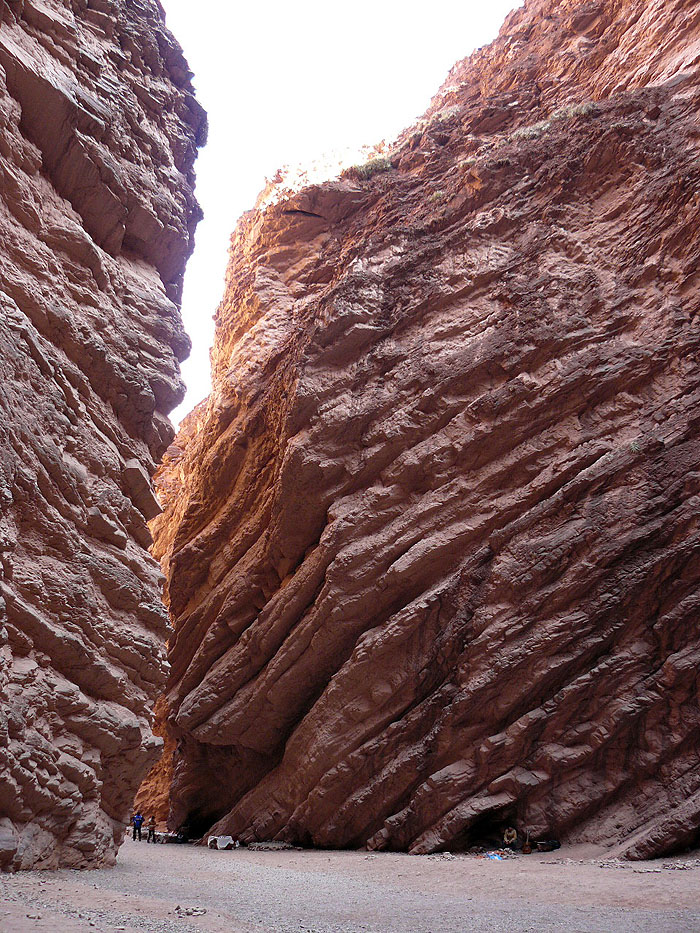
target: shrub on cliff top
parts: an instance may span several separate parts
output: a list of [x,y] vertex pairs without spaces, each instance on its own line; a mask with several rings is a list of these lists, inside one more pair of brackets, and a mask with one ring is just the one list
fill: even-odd
[[386,157],[379,157],[370,160],[362,165],[355,165],[349,170],[361,179],[367,179],[377,174],[391,170],[393,166],[390,159]]

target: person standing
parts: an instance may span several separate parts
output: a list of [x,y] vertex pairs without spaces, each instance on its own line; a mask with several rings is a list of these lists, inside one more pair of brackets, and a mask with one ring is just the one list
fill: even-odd
[[152,815],[149,820],[147,824],[147,843],[153,842],[155,845],[156,841],[156,819],[154,815]]
[[132,837],[135,842],[138,834],[138,840],[142,842],[142,835],[141,831],[144,818],[140,813],[138,810],[132,817],[133,831]]

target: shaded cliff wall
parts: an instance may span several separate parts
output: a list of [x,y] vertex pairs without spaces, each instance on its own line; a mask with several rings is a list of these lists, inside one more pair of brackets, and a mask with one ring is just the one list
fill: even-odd
[[182,277],[200,212],[193,196],[193,160],[206,132],[206,118],[193,97],[188,68],[154,0],[15,0],[0,3],[0,768],[0,868],[96,866],[113,862],[135,790],[161,745],[151,732],[152,707],[165,682],[168,620],[161,601],[162,575],[146,549],[152,543],[146,522],[159,511],[149,477],[174,434],[166,415],[184,396],[178,365],[190,348],[178,314]]
[[424,852],[466,846],[513,822],[537,835],[605,843],[634,858],[657,855],[694,841],[700,825],[698,669],[700,331],[698,327],[700,8],[690,0],[606,0],[599,2],[532,0],[509,16],[496,43],[456,66],[424,119],[402,136],[389,158],[244,216],[233,239],[226,294],[218,312],[212,394],[171,449],[159,481],[167,509],[153,524],[175,630],[169,647],[168,726],[175,748],[169,774],[172,824],[252,838]]

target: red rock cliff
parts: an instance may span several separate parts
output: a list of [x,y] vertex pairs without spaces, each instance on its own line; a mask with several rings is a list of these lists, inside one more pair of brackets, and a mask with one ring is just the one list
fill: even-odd
[[160,747],[151,730],[152,705],[165,684],[168,619],[161,602],[162,575],[145,549],[152,543],[146,522],[159,511],[149,477],[174,434],[166,416],[183,395],[178,362],[189,352],[178,309],[183,273],[199,211],[193,196],[192,160],[206,130],[205,116],[193,97],[188,68],[155,0],[1,0],[0,5],[0,587],[0,868],[91,866],[113,863],[135,789]]
[[160,481],[168,506],[154,524],[174,623],[167,705],[172,740],[171,822],[255,839],[426,852],[469,845],[513,822],[537,836],[606,843],[635,858],[661,854],[695,841],[700,823],[698,668],[700,333],[698,326],[700,9],[694,0],[530,1],[509,17],[496,43],[456,66],[426,116],[381,160],[244,217],[233,239],[226,295],[218,313],[211,396],[173,449]]

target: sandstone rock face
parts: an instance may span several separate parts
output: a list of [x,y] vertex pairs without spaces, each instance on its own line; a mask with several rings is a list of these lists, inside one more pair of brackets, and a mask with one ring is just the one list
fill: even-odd
[[189,351],[178,308],[182,276],[199,210],[193,196],[193,159],[206,130],[205,116],[193,98],[188,68],[155,0],[10,0],[0,4],[0,866],[5,869],[112,864],[135,791],[161,745],[151,732],[153,702],[165,684],[168,619],[161,601],[162,574],[146,550],[151,541],[146,521],[159,510],[149,478],[173,434],[166,415],[183,395],[178,363]]
[[700,242],[699,81],[700,9],[694,0],[532,0],[509,17],[496,43],[456,66],[424,119],[400,139],[388,162],[379,162],[244,217],[233,240],[226,296],[218,312],[212,394],[171,449],[160,479],[166,511],[152,523],[174,623],[167,705],[174,752],[169,766],[171,822],[201,833],[424,853],[467,846],[513,823],[537,836],[604,843],[634,858],[658,855],[696,841],[700,819],[698,668],[700,338],[697,259]]

